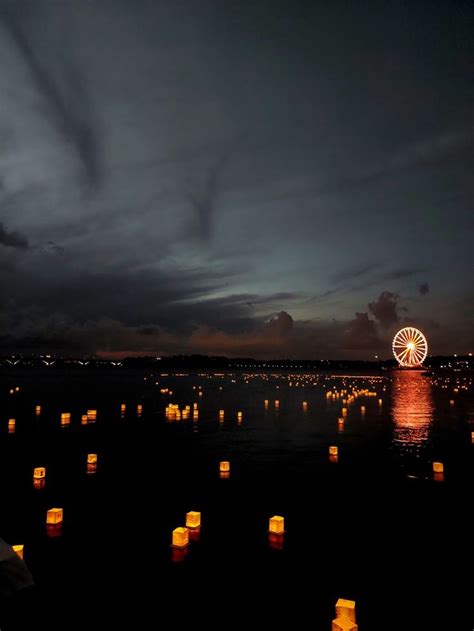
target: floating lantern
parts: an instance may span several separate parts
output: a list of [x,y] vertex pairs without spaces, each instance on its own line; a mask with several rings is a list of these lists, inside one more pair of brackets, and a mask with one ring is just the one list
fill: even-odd
[[199,411],[197,410],[193,410],[193,420],[196,421],[199,419]]
[[240,410],[237,414],[237,420],[239,423],[242,422],[242,413]]
[[83,414],[81,417],[81,424],[83,425],[87,425],[88,421],[88,416],[87,414]]
[[38,417],[41,413],[41,407],[40,405],[36,405],[35,410],[36,417],[37,415]]
[[336,604],[336,619],[341,618],[346,618],[355,623],[356,621],[355,607],[356,605],[355,601],[339,598]]
[[186,514],[186,527],[189,529],[195,529],[200,527],[201,525],[201,513],[196,511],[191,511],[187,513]]
[[439,462],[433,462],[433,472],[436,473],[444,473],[444,467],[443,463]]
[[193,405],[193,410],[197,410],[198,408],[198,403],[194,402]]
[[342,416],[347,416],[347,409],[348,408],[344,407],[342,409]]
[[94,410],[90,409],[92,410],[87,410],[87,413],[88,421],[95,422],[97,417],[97,410]]
[[61,426],[64,427],[69,425],[71,420],[71,414],[69,413],[61,413]]
[[52,525],[56,525],[62,523],[63,519],[63,509],[61,508],[52,508],[47,511],[47,524]]
[[87,455],[87,464],[97,464],[97,459],[98,461],[97,454],[91,453]]
[[332,621],[332,631],[358,631],[358,625],[347,617],[340,617]]
[[471,442],[474,443],[474,431],[472,432],[471,433]]
[[126,412],[126,404],[121,404],[120,409],[122,415],[124,415]]
[[381,406],[382,406],[383,401],[380,397],[378,400],[378,405]]
[[223,409],[219,410],[219,422],[221,422],[221,424],[224,420],[225,413]]
[[269,404],[269,400],[265,399],[264,402],[265,409],[266,408],[268,408]]
[[20,391],[20,387],[16,386],[18,387],[15,387],[15,391],[18,392]]
[[338,447],[336,446],[330,446],[329,449],[329,454],[333,456],[338,456]]
[[33,478],[34,480],[38,480],[45,479],[46,473],[46,468],[44,467],[35,467],[33,473]]
[[365,406],[361,406],[360,410],[362,415],[364,415],[366,410]]
[[280,402],[279,400],[275,400],[274,404],[275,406],[275,408],[279,408]]
[[220,464],[219,469],[221,473],[230,473],[230,462],[228,461],[221,461]]
[[19,556],[19,558],[23,560],[24,556],[24,545],[20,544],[22,545],[13,545],[12,548],[15,553]]
[[187,527],[179,527],[174,529],[172,535],[172,547],[177,548],[186,548],[189,544],[189,531]]
[[304,413],[305,412],[306,412],[308,408],[308,403],[305,401],[303,401],[302,405]]
[[285,531],[284,528],[284,517],[280,516],[274,516],[269,519],[269,532],[278,535],[283,535]]
[[14,419],[9,419],[8,422],[8,433],[15,433],[16,425],[16,420]]
[[142,404],[138,404],[137,407],[137,416],[141,416],[142,414]]
[[14,389],[10,389],[10,394],[14,394]]
[[201,398],[203,395],[202,391],[198,391],[200,392],[198,393]]

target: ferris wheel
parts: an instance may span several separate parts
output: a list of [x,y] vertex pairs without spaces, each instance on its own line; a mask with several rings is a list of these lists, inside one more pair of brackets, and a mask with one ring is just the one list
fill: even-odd
[[401,366],[406,367],[413,367],[420,366],[426,358],[428,350],[427,340],[421,331],[413,327],[405,327],[397,332],[393,340],[392,345],[393,354]]

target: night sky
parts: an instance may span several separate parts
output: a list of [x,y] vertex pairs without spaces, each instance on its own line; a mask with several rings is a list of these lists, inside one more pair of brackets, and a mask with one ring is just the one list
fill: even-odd
[[474,351],[473,247],[474,85],[474,3],[452,0],[424,2],[185,0],[0,0],[0,352],[131,354],[203,353],[278,358],[389,358],[391,335],[406,323],[423,328],[433,354]]

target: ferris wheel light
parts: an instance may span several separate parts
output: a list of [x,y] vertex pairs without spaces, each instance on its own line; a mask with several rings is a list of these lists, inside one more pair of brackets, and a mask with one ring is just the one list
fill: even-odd
[[428,350],[427,340],[421,331],[413,327],[405,327],[397,332],[393,340],[392,345],[393,354],[401,366],[406,367],[413,367],[420,366],[426,358]]

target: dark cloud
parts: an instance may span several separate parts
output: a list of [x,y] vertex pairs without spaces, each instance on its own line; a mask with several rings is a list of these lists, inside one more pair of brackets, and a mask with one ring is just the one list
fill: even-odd
[[430,289],[429,283],[425,282],[421,284],[420,284],[418,288],[419,292],[421,295],[425,295],[429,293]]
[[[391,326],[417,321],[427,328],[437,348],[470,344],[471,309],[463,306],[471,290],[472,172],[472,8],[457,11],[451,3],[436,3],[427,12],[424,3],[347,3],[342,13],[336,3],[278,1],[227,3],[180,1],[65,2],[61,0],[0,0],[0,139],[1,226],[0,235],[0,321],[4,348],[85,349],[89,352],[217,352],[271,356],[355,357],[390,352]],[[445,290],[416,301],[412,291],[433,276]],[[84,195],[84,179],[93,186],[93,195]],[[437,313],[438,329],[430,323],[431,313]]]
[[[61,50],[56,51],[55,62],[60,64],[57,72],[48,57],[49,41],[38,39],[34,20],[51,20],[53,16],[57,18],[65,7],[53,2],[49,5],[36,5],[28,0],[21,2],[5,0],[0,5],[0,20],[14,42],[24,61],[39,92],[44,99],[57,128],[66,142],[71,144],[75,151],[90,184],[98,185],[101,175],[101,152],[98,137],[97,122],[94,115],[86,78],[70,46],[70,33],[61,38]],[[62,21],[60,29],[67,28],[66,23]],[[58,34],[57,30],[52,36],[57,38]]]
[[399,296],[396,294],[389,291],[383,291],[376,301],[369,303],[368,307],[370,312],[376,319],[380,323],[382,327],[387,328],[399,322],[398,305]]
[[0,223],[0,244],[6,247],[18,249],[25,250],[29,248],[29,243],[27,237],[16,231],[8,231],[5,227],[1,221]]

